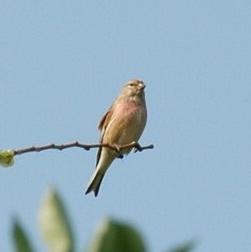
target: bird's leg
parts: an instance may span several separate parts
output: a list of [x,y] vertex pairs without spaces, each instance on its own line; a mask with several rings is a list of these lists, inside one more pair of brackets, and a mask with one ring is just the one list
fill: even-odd
[[138,142],[132,142],[136,145],[133,147],[133,151],[135,154],[138,150],[139,152],[142,151],[142,148]]
[[122,159],[124,158],[123,154],[120,153],[117,157],[117,158]]
[[122,159],[123,159],[124,156],[123,155],[121,152],[121,149],[119,145],[115,144],[113,144],[113,146],[116,150],[117,154],[117,158]]

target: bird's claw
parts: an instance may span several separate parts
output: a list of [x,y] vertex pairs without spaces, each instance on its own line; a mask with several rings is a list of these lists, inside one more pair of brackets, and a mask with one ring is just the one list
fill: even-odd
[[117,153],[117,158],[122,159],[123,159],[124,156],[123,155],[121,152],[121,149],[119,145],[115,144],[113,146]]
[[133,152],[135,153],[139,151],[139,152],[142,151],[142,146],[141,148],[140,144],[135,142],[135,146],[133,148]]
[[123,159],[124,156],[121,154],[120,153],[117,157],[117,158],[122,159]]

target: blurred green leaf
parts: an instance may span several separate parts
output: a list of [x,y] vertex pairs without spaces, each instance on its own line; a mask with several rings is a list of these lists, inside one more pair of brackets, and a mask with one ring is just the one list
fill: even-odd
[[33,250],[26,234],[23,228],[16,218],[13,223],[12,231],[12,235],[15,249],[16,252],[32,252]]
[[89,246],[88,252],[144,252],[146,251],[144,243],[139,233],[135,228],[130,225],[107,218],[99,225],[98,229],[93,238]]
[[167,251],[170,252],[192,252],[190,251],[194,250],[195,246],[196,246],[196,242],[193,240],[186,242],[173,248]]
[[74,252],[74,244],[72,231],[68,217],[64,206],[62,200],[56,191],[51,188],[47,193],[42,201],[42,204],[39,213],[39,219],[40,229],[45,242],[46,242],[49,251],[54,252]]
[[14,163],[14,151],[12,150],[0,150],[0,165],[4,167],[9,167],[13,165]]

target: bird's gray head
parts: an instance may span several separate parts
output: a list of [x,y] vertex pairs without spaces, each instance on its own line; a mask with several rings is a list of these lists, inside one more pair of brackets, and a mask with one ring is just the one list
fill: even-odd
[[123,95],[124,95],[131,98],[142,98],[144,97],[144,93],[145,85],[143,81],[141,80],[129,80],[125,85],[122,90]]

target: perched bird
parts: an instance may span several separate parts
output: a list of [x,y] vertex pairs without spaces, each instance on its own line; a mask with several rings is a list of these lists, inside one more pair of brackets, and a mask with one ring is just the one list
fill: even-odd
[[[140,80],[130,80],[122,88],[121,92],[107,112],[102,118],[98,127],[101,132],[100,144],[109,144],[117,146],[128,144],[134,142],[132,141],[138,142],[146,124],[147,116],[147,112],[145,100],[145,95],[144,91],[145,87],[144,82]],[[100,147],[97,154],[96,168],[94,173],[91,178],[86,191],[86,195],[93,190],[95,196],[97,196],[99,191],[100,185],[107,170],[115,158],[119,157],[118,152],[106,147]],[[122,150],[121,149],[121,154],[128,154],[132,148],[127,148]]]

